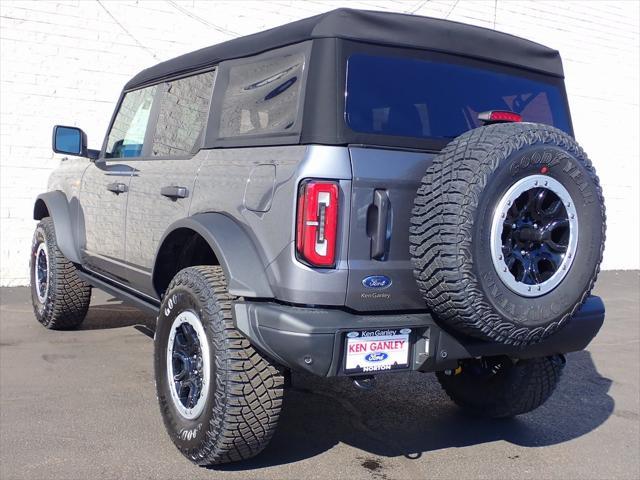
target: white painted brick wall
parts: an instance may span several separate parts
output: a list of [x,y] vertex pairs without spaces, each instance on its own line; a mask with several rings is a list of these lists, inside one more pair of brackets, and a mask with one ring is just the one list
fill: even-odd
[[[51,128],[55,123],[81,126],[88,133],[90,148],[100,146],[119,91],[127,80],[144,67],[189,51],[345,5],[345,1],[108,1],[0,1],[1,52],[0,57],[0,285],[27,284],[27,260],[34,223],[31,218],[34,197],[45,189],[48,176],[60,161],[50,150]],[[607,202],[608,230],[604,268],[640,269],[639,114],[639,1],[539,1],[491,0],[373,1],[348,1],[353,8],[400,11],[450,19],[496,29],[522,36],[560,50],[563,55],[568,91],[577,138],[593,160],[603,183]]]

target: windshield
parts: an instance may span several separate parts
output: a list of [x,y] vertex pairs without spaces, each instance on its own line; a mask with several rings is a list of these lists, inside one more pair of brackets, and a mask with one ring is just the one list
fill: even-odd
[[567,109],[562,92],[556,85],[527,78],[464,65],[444,63],[408,58],[375,56],[355,53],[348,60],[346,111],[346,120],[349,127],[356,132],[398,136],[446,139],[454,138],[466,131],[481,125],[477,117],[480,112],[491,110],[507,110],[521,114],[523,121],[550,124],[571,134]]

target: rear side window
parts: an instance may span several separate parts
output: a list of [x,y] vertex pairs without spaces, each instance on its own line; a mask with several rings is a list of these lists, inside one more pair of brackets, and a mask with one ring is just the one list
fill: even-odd
[[171,156],[190,155],[196,146],[201,144],[208,115],[209,106],[211,98],[215,72],[212,71],[172,81],[167,84],[160,107],[151,150],[152,156]]
[[298,112],[305,57],[302,53],[273,57],[255,62],[230,66],[228,86],[224,95],[220,115],[219,137],[223,138],[288,132],[294,129]]
[[410,58],[388,57],[354,54],[348,60],[346,111],[346,122],[352,130],[364,133],[425,138],[450,139],[481,125],[477,118],[478,113],[489,110],[509,110],[520,114],[525,121],[549,124],[566,131],[570,130],[566,103],[560,89],[555,85],[520,76],[497,72],[469,66],[435,62]]
[[114,121],[108,137],[105,155],[108,158],[137,157],[142,155],[143,146],[148,123],[150,119],[151,109],[158,90],[158,85],[130,92],[125,95]]

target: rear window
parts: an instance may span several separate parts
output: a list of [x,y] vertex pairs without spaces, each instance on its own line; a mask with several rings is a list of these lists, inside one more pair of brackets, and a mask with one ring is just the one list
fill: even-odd
[[570,133],[567,108],[563,95],[556,85],[527,78],[469,66],[406,58],[374,56],[354,53],[348,60],[346,111],[346,122],[352,130],[363,133],[413,137],[448,139],[481,125],[477,117],[480,112],[491,110],[509,110],[520,114],[525,121],[552,125]]
[[171,81],[167,85],[162,101],[154,134],[151,152],[152,156],[172,156],[189,155],[195,148],[201,144],[208,113],[215,73],[211,71],[189,77]]
[[229,73],[229,84],[222,102],[219,134],[220,138],[236,137],[252,135],[285,133],[293,129],[297,118],[305,58],[303,54],[295,54],[274,57],[249,63],[238,64],[231,67]]

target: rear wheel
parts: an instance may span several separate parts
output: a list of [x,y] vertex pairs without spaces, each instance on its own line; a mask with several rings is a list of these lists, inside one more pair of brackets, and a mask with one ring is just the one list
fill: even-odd
[[246,459],[256,455],[266,446],[275,431],[282,403],[284,380],[282,373],[276,366],[254,349],[246,338],[234,327],[231,312],[233,297],[228,293],[225,278],[221,268],[217,266],[197,266],[179,271],[168,288],[161,306],[155,338],[155,365],[157,393],[165,426],[175,445],[188,458],[199,465],[213,465]]
[[92,287],[78,277],[75,265],[63,256],[58,248],[56,238],[54,224],[50,217],[45,217],[37,224],[32,243],[30,262],[30,277],[32,304],[36,318],[44,326],[49,329],[69,329],[74,328],[81,324],[85,317],[89,307]]
[[473,415],[494,418],[511,417],[529,412],[542,405],[552,394],[560,378],[565,361],[561,356],[546,357],[515,361],[507,357],[495,357],[469,360],[462,363],[457,371],[437,372],[437,378],[448,396],[459,406]]

